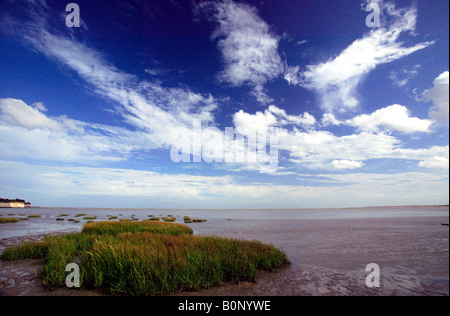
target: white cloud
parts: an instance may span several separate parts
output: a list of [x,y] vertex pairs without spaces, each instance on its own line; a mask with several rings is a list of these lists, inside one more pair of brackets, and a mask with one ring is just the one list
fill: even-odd
[[330,165],[333,170],[351,170],[360,168],[364,166],[364,163],[360,162],[361,161],[342,160],[333,160]]
[[45,128],[55,130],[60,130],[61,126],[54,120],[49,118],[44,114],[40,111],[46,110],[41,103],[36,104],[34,108],[26,105],[22,100],[10,99],[0,99],[0,121],[2,121],[29,129]]
[[[302,132],[296,125],[292,126],[283,119],[280,109],[272,109],[250,115],[242,110],[234,115],[234,123],[238,132],[248,136],[256,132],[267,133],[271,127],[276,127],[278,140],[277,145],[278,149],[285,154],[290,162],[297,164],[297,168],[303,168],[317,170],[342,171],[363,168],[367,160],[385,159],[416,161],[418,167],[429,167],[433,164],[435,168],[441,168],[448,159],[449,153],[448,146],[438,146],[415,149],[403,148],[401,140],[387,133],[379,131],[365,131],[350,135],[338,136],[328,131],[318,131],[307,126]],[[230,171],[257,170],[259,165],[248,163]],[[412,128],[400,125],[395,127],[412,133]],[[221,131],[217,130],[217,137],[224,137]],[[229,170],[233,165],[225,167]]]
[[[72,206],[69,201],[77,201],[81,198],[89,197],[87,206],[110,207],[129,207],[131,199],[133,207],[148,207],[148,201],[152,202],[153,207],[163,207],[167,201],[182,208],[193,208],[201,202],[202,207],[217,208],[218,203],[224,208],[258,207],[263,208],[338,207],[365,206],[385,204],[394,205],[403,205],[448,204],[448,178],[437,172],[386,173],[376,174],[367,173],[319,174],[315,178],[308,176],[311,185],[282,185],[274,183],[243,183],[232,176],[202,176],[183,174],[174,175],[157,172],[124,169],[77,167],[47,166],[0,160],[0,173],[4,176],[16,179],[14,182],[0,183],[0,192],[22,192],[34,203],[46,203],[50,200],[59,200],[66,206]],[[42,192],[47,192],[44,199]]]
[[284,64],[281,59],[278,52],[279,37],[273,34],[266,22],[259,17],[255,8],[228,0],[213,2],[207,2],[200,5],[203,11],[207,11],[214,12],[208,17],[218,23],[218,27],[214,33],[213,38],[218,40],[218,46],[222,53],[225,63],[225,68],[220,76],[221,80],[229,83],[234,86],[250,85],[253,89],[252,94],[263,104],[267,104],[273,101],[264,90],[264,85],[271,80],[281,75],[284,71]]
[[291,85],[299,85],[302,83],[302,79],[300,76],[300,67],[298,66],[288,66],[285,70],[284,74],[283,75],[284,79]]
[[142,133],[129,131],[123,128],[98,124],[91,124],[71,119],[64,116],[58,117],[49,117],[35,108],[26,104],[22,100],[10,99],[0,99],[0,136],[0,147],[6,149],[2,151],[2,157],[23,158],[38,160],[85,163],[94,163],[100,161],[114,161],[125,160],[133,152],[140,150],[147,150],[151,149],[151,144]]
[[357,134],[341,136],[337,136],[328,131],[309,131],[305,132],[297,131],[290,132],[286,130],[279,130],[279,148],[290,153],[291,161],[307,166],[312,163],[320,163],[325,164],[329,161],[338,160],[365,161],[365,160],[372,159],[392,157],[400,142],[399,140],[392,136],[381,133],[376,134],[364,132]]
[[401,105],[395,104],[378,110],[369,115],[360,115],[350,120],[346,121],[348,125],[357,127],[359,130],[366,131],[377,132],[381,130],[396,131],[407,134],[421,132],[430,132],[430,127],[433,122],[427,119],[420,119],[415,117],[411,117],[407,108]]
[[234,114],[233,119],[234,125],[238,131],[243,134],[250,134],[258,131],[263,132],[267,132],[270,127],[280,127],[286,125],[294,125],[298,127],[307,128],[313,127],[317,123],[315,118],[307,112],[301,115],[296,116],[287,114],[286,111],[275,106],[270,106],[263,112],[258,111],[254,114],[247,113],[242,110]]
[[418,160],[419,162],[418,166],[428,168],[441,168],[448,169],[449,153],[449,145],[445,146],[435,146],[428,148],[413,149],[399,148],[394,152],[393,157],[399,159],[411,159]]
[[449,169],[449,158],[447,157],[432,157],[428,159],[420,162],[419,165],[421,167],[439,169]]
[[296,116],[292,115],[288,115],[285,110],[279,108],[275,106],[271,105],[270,107],[269,105],[268,111],[272,113],[278,117],[279,124],[282,125],[292,124],[305,127],[314,126],[317,122],[315,118],[307,112],[301,115]]
[[365,165],[364,163],[360,161],[346,160],[333,160],[333,161],[329,163],[323,162],[313,162],[302,165],[308,169],[315,170],[340,171],[347,171],[361,168]]
[[338,126],[342,124],[344,124],[345,123],[337,119],[336,118],[333,114],[329,113],[324,113],[321,122],[324,127],[330,126],[328,125]]
[[357,92],[357,87],[367,74],[375,69],[378,65],[391,62],[411,54],[432,44],[431,42],[420,43],[406,48],[398,39],[402,33],[414,31],[417,17],[417,9],[413,6],[408,9],[396,9],[390,2],[382,5],[384,9],[383,15],[391,17],[393,21],[384,27],[374,29],[359,39],[355,41],[337,56],[323,63],[308,66],[306,70],[302,72],[298,69],[291,67],[284,78],[293,84],[299,84],[309,89],[317,92],[320,97],[322,109],[328,112],[344,111],[349,109],[354,110],[359,104]]
[[212,123],[214,119],[213,113],[218,107],[217,101],[212,96],[196,93],[185,87],[166,88],[162,84],[140,80],[135,76],[121,71],[113,65],[99,52],[76,39],[60,36],[49,31],[48,12],[41,8],[38,17],[31,15],[34,19],[22,26],[17,24],[17,34],[29,45],[50,59],[60,63],[76,73],[90,85],[94,92],[116,103],[115,111],[128,123],[139,129],[136,133],[138,143],[144,137],[147,143],[144,148],[169,148],[177,140],[166,130],[177,131],[183,133],[190,132],[193,119],[200,119],[206,124]]
[[240,112],[235,113],[233,118],[234,124],[239,133],[246,134],[250,134],[259,131],[264,132],[268,131],[271,126],[275,126],[277,124],[277,120],[274,114],[267,110],[263,113],[264,112],[256,112],[255,114],[251,114],[247,113],[242,110],[238,111]]
[[417,76],[419,72],[418,71],[421,67],[420,65],[416,65],[413,67],[406,67],[402,68],[402,70],[398,72],[396,71],[391,71],[389,75],[389,79],[391,79],[394,85],[395,85],[401,88],[406,86],[411,79]]
[[448,124],[449,118],[449,73],[450,72],[446,71],[435,79],[433,88],[425,92],[425,97],[433,102],[433,104],[429,111],[429,117],[434,120]]

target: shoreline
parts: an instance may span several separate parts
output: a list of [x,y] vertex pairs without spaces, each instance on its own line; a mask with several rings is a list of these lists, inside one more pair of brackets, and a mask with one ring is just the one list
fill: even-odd
[[391,209],[395,210],[408,209],[426,209],[449,208],[449,205],[403,205],[399,206],[375,206],[353,207],[324,208],[253,208],[247,209],[243,208],[217,209],[206,208],[200,209],[172,208],[124,208],[80,207],[67,207],[69,206],[61,207],[34,206],[23,208],[8,208],[4,207],[0,209],[34,209],[32,208],[41,209],[50,209],[55,210],[59,209],[64,210],[111,210],[124,211],[128,210],[145,211],[166,211],[172,212],[176,211],[180,212],[195,211],[261,211],[317,211],[325,210],[327,211],[336,210],[360,210],[383,209]]

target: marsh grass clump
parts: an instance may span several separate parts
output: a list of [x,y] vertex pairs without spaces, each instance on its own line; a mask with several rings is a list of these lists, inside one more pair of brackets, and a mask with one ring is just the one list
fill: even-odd
[[80,217],[85,216],[88,214],[82,213],[75,215],[75,217]]
[[144,232],[157,234],[174,235],[191,234],[193,233],[192,229],[184,225],[178,224],[172,224],[161,222],[153,222],[149,221],[133,222],[129,221],[115,222],[100,222],[89,224],[84,225],[82,232],[87,233],[100,235],[105,234],[112,235],[116,235],[122,233],[131,233]]
[[7,217],[3,217],[1,218],[0,219],[0,224],[9,223],[14,223],[19,222],[19,219],[15,218]]
[[29,215],[26,217],[31,218],[41,218],[41,215]]
[[200,223],[208,221],[205,219],[193,219],[192,222],[196,223]]
[[7,248],[0,258],[10,260],[30,258],[44,258],[42,277],[44,285],[50,288],[65,286],[66,273],[65,266],[77,259],[79,263],[81,284],[82,288],[95,288],[112,294],[135,295],[163,295],[184,290],[194,290],[211,287],[222,282],[239,282],[243,281],[256,282],[257,270],[266,270],[271,271],[289,262],[285,254],[274,247],[257,241],[245,241],[218,237],[194,236],[192,229],[185,225],[160,222],[146,221],[137,222],[100,222],[84,225],[81,233],[69,234],[62,236],[49,236],[40,242],[27,242],[20,245]]
[[89,217],[85,217],[82,219],[87,220],[94,220],[98,218],[95,216],[91,216]]

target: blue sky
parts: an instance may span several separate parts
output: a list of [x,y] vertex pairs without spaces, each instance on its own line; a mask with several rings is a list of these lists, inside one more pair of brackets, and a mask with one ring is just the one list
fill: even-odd
[[[81,27],[68,27],[65,1],[25,0],[1,0],[0,10],[0,196],[10,198],[20,197],[42,206],[169,208],[296,208],[431,204],[449,204],[449,7],[448,0],[422,1],[313,0],[305,1],[160,0],[137,1],[75,1],[80,9]],[[366,7],[370,1],[379,6],[380,27],[368,27]],[[224,141],[227,128],[244,137],[244,143]],[[250,135],[266,135],[266,143],[258,139],[259,149],[250,147]],[[172,155],[184,149],[190,161],[175,162]],[[201,142],[200,152],[195,149],[196,139]],[[275,156],[267,156],[272,148]]]

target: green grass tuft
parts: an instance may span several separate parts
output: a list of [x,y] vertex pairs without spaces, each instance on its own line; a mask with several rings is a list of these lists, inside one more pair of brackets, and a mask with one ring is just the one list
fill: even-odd
[[100,222],[84,225],[81,233],[47,237],[41,242],[27,242],[18,246],[8,247],[0,257],[5,260],[12,260],[30,258],[45,258],[42,276],[44,285],[50,288],[64,286],[67,274],[64,269],[68,263],[79,261],[81,286],[89,289],[94,288],[113,294],[136,295],[163,295],[184,290],[194,290],[211,287],[224,282],[239,282],[243,281],[256,282],[257,270],[266,270],[271,271],[289,262],[285,254],[274,247],[257,241],[248,241],[216,237],[194,236],[191,228],[186,225],[151,221],[146,220],[141,222]]
[[0,219],[0,224],[10,223],[14,223],[19,222],[19,219],[16,218],[2,217]]

